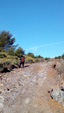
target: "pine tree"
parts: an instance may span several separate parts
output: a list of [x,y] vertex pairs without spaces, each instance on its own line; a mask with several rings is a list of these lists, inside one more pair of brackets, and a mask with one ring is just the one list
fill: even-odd
[[12,38],[12,34],[8,33],[10,32],[3,31],[1,32],[0,33],[0,51],[5,50],[7,50],[11,48],[12,48],[16,47],[13,45],[15,41],[15,38]]

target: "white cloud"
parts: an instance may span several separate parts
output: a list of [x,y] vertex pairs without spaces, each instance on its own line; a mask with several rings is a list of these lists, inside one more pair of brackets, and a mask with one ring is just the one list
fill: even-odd
[[26,51],[33,50],[37,51],[38,48],[46,47],[47,46],[56,45],[63,44],[64,42],[63,41],[61,42],[57,42],[48,44],[37,46],[31,48],[25,49]]

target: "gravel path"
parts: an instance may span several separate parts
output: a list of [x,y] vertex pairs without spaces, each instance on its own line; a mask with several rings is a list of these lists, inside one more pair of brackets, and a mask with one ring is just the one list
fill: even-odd
[[59,83],[59,78],[56,72],[57,71],[53,69],[51,65],[52,65],[52,62],[47,62],[49,63],[43,62],[45,63],[37,63],[29,65],[26,65],[24,69],[21,68],[15,69],[12,71],[8,73],[4,74],[4,75],[0,81],[0,113],[64,113],[64,107],[58,102],[52,99],[51,98],[49,93],[47,92],[53,88],[53,86]]

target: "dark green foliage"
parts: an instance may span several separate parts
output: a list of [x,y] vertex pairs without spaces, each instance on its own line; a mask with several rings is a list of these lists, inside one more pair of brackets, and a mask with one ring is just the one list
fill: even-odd
[[8,55],[14,56],[14,48],[11,48],[7,51]]
[[33,53],[28,53],[28,57],[29,56],[33,58],[35,57]]
[[58,57],[55,57],[55,59],[58,59]]
[[2,63],[0,63],[0,72],[3,72],[4,71],[4,67]]
[[57,56],[57,57],[54,58],[56,59],[61,59],[61,56]]
[[64,53],[62,56],[62,59],[64,59]]
[[6,67],[10,65],[11,65],[11,61],[9,60],[7,60],[3,62],[3,66]]
[[9,70],[10,72],[11,66],[11,61],[10,60],[7,60],[0,62],[0,72],[5,72],[5,70]]
[[46,56],[45,60],[49,60],[51,58],[47,58]]
[[17,50],[16,48],[15,54],[16,56],[21,57],[24,53],[24,51],[20,46]]
[[64,54],[60,56],[56,56],[55,59],[62,59],[60,58],[64,59]]
[[[8,32],[4,31],[3,31],[1,32],[0,33],[0,72],[5,72],[5,70],[12,70],[13,67],[18,66],[18,64],[19,58],[17,57],[22,57],[20,56],[24,55],[24,51],[20,46],[17,50],[16,47],[18,45],[14,45],[15,40],[16,39],[11,36],[13,35]],[[16,49],[16,50],[15,51],[15,49]]]
[[5,50],[7,50],[11,48],[11,46],[12,48],[15,41],[15,38],[12,38],[12,34],[8,33],[10,32],[2,31],[0,34],[0,51]]
[[39,55],[34,58],[43,58],[43,57]]
[[14,65],[18,64],[18,60],[16,59],[11,60],[13,59],[7,59],[5,60],[0,61],[0,72],[11,71],[13,69]]
[[30,63],[33,63],[33,60],[32,59],[28,59],[29,64]]
[[36,57],[35,62],[39,62],[38,57],[37,59]]
[[61,59],[61,56],[58,56],[58,59]]

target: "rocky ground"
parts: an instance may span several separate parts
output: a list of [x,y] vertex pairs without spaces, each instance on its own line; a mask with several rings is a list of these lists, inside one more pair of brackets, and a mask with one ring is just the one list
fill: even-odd
[[[13,70],[13,71],[6,73],[5,72],[1,78],[0,76],[0,113],[64,113],[64,111],[63,100],[62,102],[60,101],[59,103],[58,98],[56,101],[55,99],[56,93],[54,93],[55,92],[54,88],[57,86],[59,86],[61,88],[61,79],[60,75],[58,75],[57,71],[51,66],[55,63],[50,61],[51,62],[45,62],[30,64],[25,64],[25,68],[18,68]],[[59,89],[61,90],[63,89]],[[53,91],[53,94],[52,93]]]

